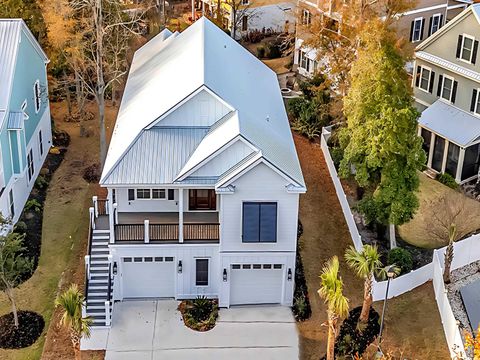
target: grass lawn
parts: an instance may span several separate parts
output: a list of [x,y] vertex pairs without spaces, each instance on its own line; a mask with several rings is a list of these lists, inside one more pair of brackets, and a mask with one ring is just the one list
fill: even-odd
[[[301,250],[312,309],[312,318],[302,323],[298,323],[301,359],[306,360],[317,360],[325,354],[327,330],[323,325],[326,321],[326,307],[317,294],[321,269],[325,261],[334,255],[340,256],[341,264],[341,272],[345,285],[345,292],[352,308],[361,305],[363,293],[363,283],[346,267],[343,257],[345,250],[352,242],[331,180],[319,144],[315,144],[295,134],[294,138],[307,185],[307,193],[301,196],[300,207],[300,219],[304,227],[304,233],[301,239]],[[407,359],[448,359],[449,357],[431,283],[389,301],[385,329],[385,345],[396,354],[403,353]],[[374,304],[377,311],[381,311],[382,302]]]
[[[468,209],[468,213],[476,214],[480,213],[480,202],[465,197],[465,195],[446,186],[435,180],[429,178],[424,174],[420,172],[420,186],[418,195],[420,206],[414,218],[409,222],[399,227],[399,235],[407,242],[416,246],[426,248],[439,248],[448,244],[438,240],[429,235],[429,221],[428,217],[431,212],[432,201],[446,195],[450,199],[457,197],[462,201],[466,198],[465,205]],[[468,233],[480,229],[480,217],[469,217]]]
[[[51,324],[51,319],[54,312],[54,301],[58,291],[74,279],[82,286],[83,280],[83,274],[77,268],[83,269],[83,262],[88,230],[88,208],[96,187],[85,182],[82,177],[84,168],[97,160],[98,150],[98,136],[79,138],[78,123],[64,123],[62,114],[64,105],[57,103],[51,103],[52,116],[57,120],[56,125],[59,129],[67,131],[71,137],[71,143],[62,163],[55,173],[49,187],[44,209],[41,254],[38,267],[34,274],[31,278],[16,289],[16,294],[19,308],[25,310],[31,310],[42,314],[46,322],[44,332],[37,342],[28,348],[17,350],[0,350],[0,359],[32,360],[41,358],[49,327],[64,333],[56,323]],[[5,295],[0,292],[0,314],[10,313],[10,305]],[[54,348],[71,350],[71,345],[67,336],[67,341],[54,343]],[[50,357],[43,355],[43,359],[64,359],[73,358],[73,350],[70,354]],[[96,123],[93,119],[88,125],[93,128]],[[85,355],[85,359],[94,358]]]

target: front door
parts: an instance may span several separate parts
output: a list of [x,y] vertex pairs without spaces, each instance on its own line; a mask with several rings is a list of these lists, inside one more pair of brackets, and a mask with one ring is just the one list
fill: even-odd
[[435,136],[435,142],[432,161],[432,168],[437,171],[440,172],[442,171],[443,160],[444,156],[445,144],[445,139],[439,136]]
[[197,189],[189,191],[189,210],[216,210],[216,195],[214,190],[206,189]]

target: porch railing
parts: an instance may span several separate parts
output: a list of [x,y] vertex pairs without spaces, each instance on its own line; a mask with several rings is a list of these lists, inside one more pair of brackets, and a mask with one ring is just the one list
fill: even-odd
[[[143,242],[147,243],[151,241],[179,241],[179,224],[173,224],[169,223],[161,224],[152,224],[147,222],[144,224],[119,224],[115,225],[115,241],[120,242],[124,241]],[[206,240],[219,240],[219,223],[189,223],[184,225],[184,241],[195,240],[199,241]]]
[[93,205],[95,212],[95,217],[98,218],[98,216],[108,215],[109,211],[108,210],[108,199],[100,199],[96,196],[91,197],[93,201]]

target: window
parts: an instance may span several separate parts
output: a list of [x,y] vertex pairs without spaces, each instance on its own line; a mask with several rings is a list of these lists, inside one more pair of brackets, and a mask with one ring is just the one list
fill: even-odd
[[247,31],[248,29],[248,16],[246,15],[245,14],[242,18],[242,31]]
[[15,214],[15,208],[14,201],[13,190],[12,188],[9,192],[9,202],[10,214],[11,218],[14,218]]
[[131,201],[135,200],[135,190],[133,189],[128,189],[128,200]]
[[477,175],[479,171],[480,155],[480,144],[478,143],[468,147],[465,152],[461,180],[465,180]]
[[43,143],[42,132],[40,129],[39,134],[39,147],[40,155],[43,156]]
[[27,156],[28,172],[28,181],[31,181],[33,177],[34,173],[34,168],[33,153],[33,149],[30,149],[30,150]]
[[262,203],[256,202],[245,202],[243,205],[243,242],[276,242],[277,238],[277,203],[273,202],[266,202]]
[[209,260],[207,259],[196,259],[196,286],[208,286],[208,266]]
[[423,143],[422,147],[425,152],[426,152],[427,158],[428,158],[430,152],[431,142],[431,138],[432,134],[430,131],[423,128],[421,128],[421,136],[423,139]]
[[242,5],[249,5],[249,0],[242,0]]
[[474,114],[480,115],[480,89],[473,89],[472,94],[471,104],[470,111],[476,113]]
[[417,42],[422,40],[423,38],[424,20],[424,18],[417,18],[412,21],[410,38],[411,42]]
[[29,117],[26,111],[27,107],[27,100],[23,100],[25,101],[22,104],[21,109],[23,113],[24,120],[28,120],[29,118]]
[[311,14],[309,10],[303,9],[302,12],[302,24],[305,25],[310,25],[311,23]]
[[442,25],[443,15],[441,14],[434,14],[430,19],[429,36],[439,30]]
[[433,91],[433,86],[435,74],[430,68],[425,67],[421,66],[417,66],[416,82],[416,86],[425,91],[428,92],[432,93]]
[[457,48],[456,53],[456,58],[469,63],[475,64],[477,55],[478,47],[478,41],[474,37],[464,34],[458,36]]
[[174,190],[172,189],[168,189],[168,200],[174,200]]
[[152,198],[155,199],[166,199],[166,193],[165,189],[152,189]]
[[459,157],[460,150],[459,146],[451,142],[450,141],[448,145],[447,160],[446,165],[445,172],[449,174],[454,178],[456,178],[457,169]]
[[441,85],[440,97],[448,101],[452,100],[453,87],[454,79],[448,75],[444,75],[439,77],[439,88]]
[[310,69],[310,62],[308,57],[306,56],[306,52],[301,50],[299,50],[299,67],[306,70],[308,73]]
[[34,97],[35,107],[35,111],[37,114],[40,110],[41,104],[41,96],[40,85],[39,80],[37,80],[34,85]]
[[137,189],[136,192],[136,198],[139,199],[150,199],[151,197],[151,193],[150,189]]
[[207,189],[198,189],[194,190],[189,190],[189,210],[216,210],[216,197],[215,190]]

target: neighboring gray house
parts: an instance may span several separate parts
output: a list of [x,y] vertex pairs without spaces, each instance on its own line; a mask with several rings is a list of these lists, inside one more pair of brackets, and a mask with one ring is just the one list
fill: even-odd
[[480,4],[475,4],[466,9],[437,32],[418,46],[415,53],[415,70],[413,80],[414,94],[417,108],[423,112],[419,120],[419,134],[424,138],[424,149],[428,155],[427,167],[437,173],[448,173],[454,177],[459,184],[478,178],[480,147],[480,70],[478,52],[478,47],[480,36]]

